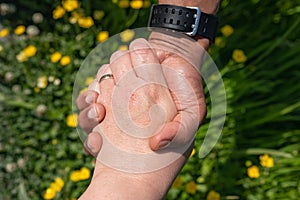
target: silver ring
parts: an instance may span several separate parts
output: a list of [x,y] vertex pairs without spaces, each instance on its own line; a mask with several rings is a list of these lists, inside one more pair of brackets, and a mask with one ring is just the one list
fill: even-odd
[[113,80],[113,74],[106,74],[104,75],[100,78],[98,82],[100,83],[101,81],[112,78]]

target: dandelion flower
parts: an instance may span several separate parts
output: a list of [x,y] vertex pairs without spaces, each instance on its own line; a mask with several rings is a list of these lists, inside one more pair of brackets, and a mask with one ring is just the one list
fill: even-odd
[[78,122],[78,114],[74,113],[75,114],[70,114],[68,115],[66,120],[67,126],[74,128],[77,126]]
[[95,10],[97,11],[94,11],[93,15],[94,19],[99,20],[101,20],[104,16],[105,15],[104,11],[100,10]]
[[79,18],[78,23],[80,27],[85,28],[89,28],[94,25],[94,23],[93,19],[89,16],[87,17],[85,17]]
[[177,176],[179,177],[176,177],[176,178],[172,185],[172,188],[180,188],[182,184],[182,180],[181,177]]
[[0,33],[0,38],[6,37],[9,33],[9,29],[7,28],[5,28],[1,30]]
[[270,156],[267,154],[265,154],[259,157],[261,166],[269,168],[272,168],[274,165],[274,161],[272,157],[268,157]]
[[258,178],[260,175],[259,168],[256,166],[254,165],[252,166],[247,169],[247,173],[250,178]]
[[17,54],[16,58],[18,61],[19,62],[23,62],[28,60],[28,58],[22,50],[19,54]]
[[107,40],[109,36],[109,32],[107,31],[101,31],[97,36],[97,40],[100,42],[102,42],[106,40],[106,38]]
[[36,55],[37,49],[35,46],[31,45],[27,46],[29,47],[26,47],[23,51],[26,57],[32,57]]
[[43,196],[43,197],[45,200],[49,200],[53,199],[56,195],[56,191],[52,188],[47,188]]
[[37,87],[42,89],[46,88],[48,84],[48,80],[46,76],[41,76],[40,78],[39,76],[37,83]]
[[87,86],[91,84],[94,80],[94,77],[87,77],[85,81],[85,85]]
[[126,45],[120,45],[118,49],[119,50],[128,50],[128,46]]
[[56,51],[57,52],[52,53],[50,56],[50,58],[51,62],[55,63],[59,61],[61,58],[62,57],[61,53]]
[[132,0],[130,3],[131,8],[136,9],[141,9],[143,6],[143,1],[141,0]]
[[27,27],[26,32],[29,36],[35,36],[39,34],[40,32],[37,26],[33,25],[31,25]]
[[74,182],[76,182],[80,181],[80,171],[76,170],[74,171],[72,171],[70,175],[70,180]]
[[53,12],[52,11],[53,17],[54,19],[58,19],[64,16],[65,12],[65,9],[63,7],[59,6],[57,6]]
[[17,26],[15,30],[14,29],[14,33],[17,35],[20,35],[24,33],[26,29],[24,25],[21,25]]
[[40,13],[34,13],[32,16],[32,21],[36,24],[37,24],[42,22],[44,18],[42,14]]
[[221,28],[221,33],[226,37],[228,37],[233,34],[234,30],[232,26],[228,25],[226,25]]
[[128,42],[132,40],[135,34],[136,33],[132,30],[127,30],[123,31],[120,35],[121,41],[124,42]]
[[70,64],[71,61],[70,56],[63,56],[60,61],[60,63],[62,66],[66,66],[66,65]]
[[206,199],[209,200],[220,200],[221,197],[219,193],[213,190],[211,190],[208,194]]
[[62,3],[63,8],[67,11],[70,12],[79,7],[79,4],[77,0],[63,0]]
[[129,0],[120,0],[118,4],[119,7],[122,8],[128,8],[129,6]]
[[233,51],[232,57],[235,62],[239,63],[243,63],[247,61],[247,58],[243,50],[237,49]]
[[80,180],[85,180],[90,178],[90,170],[88,168],[84,167],[83,166],[80,170],[80,176],[79,174]]
[[186,192],[191,194],[195,194],[197,189],[197,186],[195,182],[193,181],[191,181],[187,183],[185,189]]

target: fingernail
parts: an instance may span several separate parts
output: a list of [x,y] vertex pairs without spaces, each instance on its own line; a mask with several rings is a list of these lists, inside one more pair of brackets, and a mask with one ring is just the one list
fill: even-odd
[[87,95],[85,99],[86,103],[91,104],[94,102],[94,95],[92,94],[88,94],[90,95]]
[[92,107],[88,112],[87,114],[88,118],[93,119],[98,118],[98,115],[95,107]]
[[86,144],[88,148],[91,152],[92,153],[94,153],[93,148],[91,144],[87,138]]
[[170,141],[168,140],[164,140],[160,142],[158,148],[160,150],[166,148],[170,143]]

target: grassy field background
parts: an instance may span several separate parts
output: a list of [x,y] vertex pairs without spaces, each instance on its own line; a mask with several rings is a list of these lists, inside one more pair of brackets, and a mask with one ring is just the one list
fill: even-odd
[[[72,112],[72,90],[76,74],[83,60],[94,47],[109,37],[127,29],[146,27],[152,1],[137,1],[117,0],[95,1],[89,0],[60,2],[49,0],[42,1],[20,0],[16,1],[0,0],[0,94],[0,199],[77,199],[89,183],[94,160],[84,154],[83,147],[75,128],[76,113]],[[204,158],[198,159],[199,149],[210,120],[210,101],[207,97],[208,117],[197,135],[194,153],[172,186],[167,199],[200,199],[217,200],[222,199],[273,200],[298,200],[300,196],[300,127],[299,123],[300,115],[300,37],[300,0],[251,0],[247,1],[223,0],[219,11],[220,23],[218,37],[209,52],[219,68],[226,89],[227,105],[226,120],[222,135],[214,149]],[[87,85],[91,79],[86,79]],[[120,46],[123,50],[127,46]]]

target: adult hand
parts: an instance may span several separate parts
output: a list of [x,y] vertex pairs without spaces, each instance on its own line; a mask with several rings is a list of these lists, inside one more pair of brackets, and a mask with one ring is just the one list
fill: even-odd
[[[204,117],[206,112],[201,77],[199,71],[201,55],[204,51],[197,43],[187,39],[179,38],[161,33],[153,33],[149,40],[150,44],[155,51],[158,61],[162,66],[168,87],[171,91],[171,95],[177,109],[177,113],[173,120],[169,123],[157,134],[150,138],[149,145],[152,150],[157,150],[173,141],[173,144],[181,145],[193,140],[193,136]],[[97,154],[100,149],[101,141],[99,134],[91,131],[96,125],[104,119],[105,111],[101,100],[103,97],[94,91],[87,91],[79,96],[77,100],[78,107],[81,111],[79,118],[79,124],[87,133],[91,132],[88,137],[85,147],[91,154]],[[112,72],[119,74],[123,74],[124,70],[116,67]],[[98,78],[103,75],[106,67],[99,69]],[[89,88],[95,88],[93,85],[97,84],[97,79]],[[146,54],[153,50],[149,49],[143,53]],[[119,53],[115,53],[113,59]],[[177,45],[182,47],[178,50]],[[176,137],[176,141],[172,140]]]
[[[177,115],[181,112],[177,106],[167,85],[168,83],[165,79],[163,70],[156,53],[153,52],[146,40],[142,39],[138,39],[131,43],[130,52],[125,52],[119,51],[113,54],[109,65],[102,66],[99,71],[96,80],[89,86],[100,93],[93,100],[105,108],[105,116],[100,123],[93,130],[99,132],[112,144],[125,152],[130,152],[144,154],[153,152],[149,147],[146,133],[153,133],[159,135],[161,131],[171,132],[176,129],[176,125],[172,125]],[[187,159],[191,150],[190,148],[167,166],[153,170],[148,173],[133,174],[124,172],[108,167],[98,160],[96,162],[95,169],[92,181],[89,187],[80,199],[92,199],[97,197],[97,199],[132,199],[133,197],[137,199],[161,199],[166,193],[174,179]],[[117,120],[120,119],[129,124],[133,122],[146,132],[137,132],[132,138],[132,132],[128,132],[119,126],[121,122]],[[109,151],[111,159],[124,163],[128,160],[125,156],[117,159],[113,151]],[[119,118],[115,115],[123,115],[123,113],[130,114],[130,118]],[[100,79],[106,74],[113,74],[106,79]],[[86,101],[87,95],[82,95],[85,103],[83,104],[89,105]],[[128,108],[128,112],[124,112],[123,107]],[[151,164],[156,160],[150,160]],[[83,111],[87,108],[83,106]],[[125,186],[130,182],[130,186]],[[115,104],[116,100],[120,101]]]

